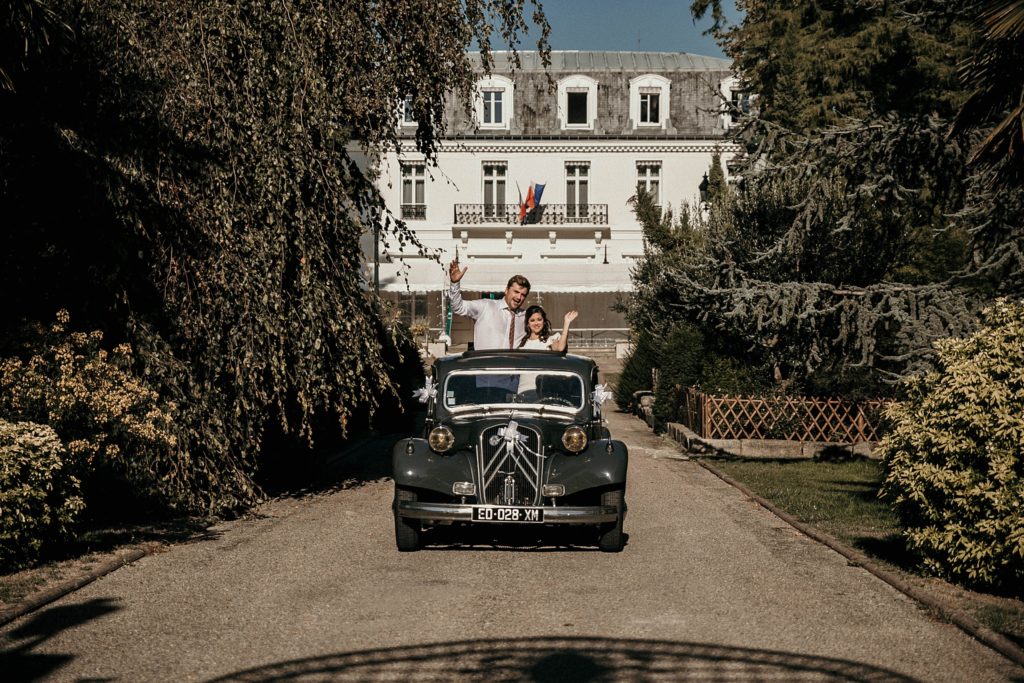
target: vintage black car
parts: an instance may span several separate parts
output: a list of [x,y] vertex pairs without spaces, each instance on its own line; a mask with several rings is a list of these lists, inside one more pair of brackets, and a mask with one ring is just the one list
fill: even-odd
[[581,525],[581,534],[573,534],[595,543],[602,551],[615,552],[622,550],[628,452],[623,442],[612,439],[601,417],[601,403],[610,396],[598,382],[598,367],[592,359],[547,351],[473,351],[436,360],[420,398],[428,403],[422,438],[401,439],[393,449],[395,543],[400,551],[415,551],[423,545],[425,529],[442,525]]

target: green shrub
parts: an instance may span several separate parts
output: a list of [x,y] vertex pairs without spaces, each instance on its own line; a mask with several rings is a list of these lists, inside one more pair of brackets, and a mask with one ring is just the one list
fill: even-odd
[[710,353],[705,356],[696,387],[707,394],[735,396],[758,395],[772,389],[770,370],[761,365],[754,364],[749,361],[743,361],[731,356]]
[[29,422],[14,423],[0,420],[0,570],[8,571],[26,566],[37,560],[41,549],[45,543],[65,538],[84,505],[79,493],[79,482],[62,459],[64,448],[55,431],[50,427]]
[[171,488],[178,484],[178,471],[182,466],[177,460],[173,414],[174,406],[162,400],[131,372],[132,356],[130,347],[122,345],[109,352],[101,348],[102,334],[97,331],[86,333],[68,331],[69,316],[66,311],[60,311],[56,322],[38,342],[34,352],[27,359],[11,358],[0,360],[0,418],[18,422],[31,422],[48,425],[59,435],[66,453],[65,466],[85,484],[92,476],[113,477],[124,480],[140,495],[171,501],[176,497]]
[[939,371],[910,384],[906,401],[892,405],[886,413],[893,425],[879,446],[887,476],[881,493],[894,503],[906,530],[908,545],[919,553],[927,567],[941,576],[982,587],[1007,589],[1024,585],[1024,388],[1024,306],[1001,300],[985,311],[985,325],[968,339],[946,339],[936,344]]
[[652,370],[659,365],[656,342],[649,333],[641,332],[638,337],[632,351],[624,362],[618,381],[615,387],[615,400],[620,410],[631,410],[634,392],[644,390],[653,391]]
[[677,323],[658,345],[658,361],[659,365],[658,382],[655,388],[655,403],[653,409],[655,431],[662,431],[667,423],[679,421],[680,406],[682,393],[697,382],[703,362],[704,352],[703,337],[697,329],[686,323]]

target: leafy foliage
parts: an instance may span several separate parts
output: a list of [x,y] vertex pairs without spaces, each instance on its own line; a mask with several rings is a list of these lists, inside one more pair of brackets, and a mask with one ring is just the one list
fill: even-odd
[[162,502],[180,500],[192,495],[188,490],[196,484],[191,470],[182,467],[175,457],[177,441],[174,428],[177,409],[133,375],[133,361],[131,348],[123,343],[109,353],[102,348],[102,332],[70,332],[68,312],[60,311],[55,322],[36,346],[42,349],[25,360],[14,357],[0,361],[0,418],[10,421],[43,424],[53,429],[60,438],[63,464],[67,474],[85,482],[100,472],[122,478],[139,494]]
[[686,388],[697,383],[700,373],[704,356],[704,344],[702,334],[691,325],[680,323],[673,327],[666,336],[659,341],[658,348],[659,364],[658,382],[655,388],[655,402],[653,408],[654,428],[659,431],[663,430],[668,422],[679,422],[681,397]]
[[[805,391],[835,390],[862,395],[865,387],[884,389],[879,380],[928,371],[934,359],[933,340],[971,332],[983,302],[995,291],[1021,292],[1024,250],[1017,236],[1023,215],[1019,190],[992,196],[983,179],[968,170],[966,146],[948,138],[951,119],[968,94],[957,78],[957,63],[970,53],[977,36],[966,13],[950,10],[941,22],[933,12],[911,12],[912,3],[834,2],[811,0],[783,4],[752,1],[740,3],[743,23],[728,28],[719,20],[715,30],[756,102],[755,113],[733,136],[742,149],[733,191],[713,200],[707,212],[681,211],[689,219],[672,224],[649,212],[639,197],[636,209],[650,248],[633,274],[637,292],[627,313],[633,326],[668,326],[679,319],[696,325],[733,355],[769,364],[777,380]],[[724,21],[717,1],[693,2],[695,17],[707,12]]]
[[633,394],[638,391],[653,391],[653,383],[652,370],[658,366],[657,352],[655,339],[649,334],[641,332],[638,336],[631,352],[624,362],[623,367],[615,387],[615,402],[621,410],[631,410],[633,406]]
[[909,545],[922,556],[927,567],[943,576],[979,586],[1019,589],[1024,582],[1024,463],[1020,447],[1024,440],[1024,305],[1001,299],[985,311],[985,324],[969,338],[943,340],[938,343],[939,371],[910,383],[907,399],[887,410],[894,427],[879,445],[887,476],[881,493],[893,501],[901,517]]
[[754,396],[769,393],[773,390],[770,369],[751,362],[751,358],[741,358],[709,351],[703,359],[698,380],[694,387],[705,393],[715,395],[744,396]]
[[964,81],[976,86],[957,116],[952,135],[997,122],[971,153],[970,163],[994,171],[1000,185],[1019,186],[1024,178],[1024,89],[1021,85],[1024,80],[1024,3],[1020,0],[990,0],[986,2],[968,3],[968,10],[975,12],[983,26],[981,45],[961,68]]
[[915,117],[934,115],[949,117],[965,99],[957,75],[958,62],[967,55],[973,33],[964,16],[951,11],[944,21],[919,21],[909,13],[915,1],[884,3],[862,0],[851,2],[815,0],[781,3],[758,0],[739,0],[737,6],[744,18],[737,26],[727,26],[718,0],[696,0],[690,4],[694,18],[701,18],[710,10],[715,23],[712,31],[734,62],[735,69],[759,100],[760,117],[795,132],[807,132],[896,112]]
[[0,570],[8,571],[26,566],[36,560],[44,543],[58,541],[69,533],[84,505],[79,493],[79,482],[65,462],[63,444],[51,427],[29,422],[9,422],[0,418]]
[[[448,95],[469,103],[476,76],[465,50],[478,45],[488,66],[492,34],[514,43],[525,24],[526,0],[404,0],[336,3],[319,0],[204,0],[91,3],[80,0],[59,0],[46,5],[72,31],[50,38],[7,70],[14,90],[0,93],[0,208],[10,235],[0,261],[0,283],[10,304],[3,326],[44,318],[64,306],[85,324],[103,329],[112,343],[131,342],[139,377],[176,409],[174,452],[167,473],[181,509],[219,511],[247,504],[260,495],[253,481],[264,442],[277,434],[295,438],[294,447],[346,431],[384,405],[397,406],[400,378],[385,358],[400,358],[401,335],[386,323],[364,276],[360,239],[371,232],[402,244],[417,244],[413,231],[392,216],[352,153],[397,145],[396,106],[411,94],[420,152],[433,159]],[[0,35],[26,35],[40,24],[6,16],[0,17]],[[547,28],[538,7],[533,21],[542,25],[542,50]]]

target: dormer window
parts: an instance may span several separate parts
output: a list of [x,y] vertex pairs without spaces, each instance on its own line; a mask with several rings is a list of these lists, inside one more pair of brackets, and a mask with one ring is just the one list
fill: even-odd
[[567,123],[570,125],[584,125],[588,122],[587,91],[585,90],[570,90],[567,94]]
[[669,119],[669,99],[671,82],[666,78],[652,73],[632,79],[630,83],[630,116],[634,128],[667,128]]
[[592,130],[597,116],[597,81],[587,76],[581,75],[575,75],[563,79],[559,82],[557,88],[558,118],[562,129],[579,129]]
[[478,95],[476,105],[476,117],[480,128],[501,129],[509,129],[513,108],[513,82],[508,78],[501,76],[490,76],[479,81],[477,85]]
[[486,125],[494,124],[499,125],[503,123],[503,113],[502,108],[504,91],[499,89],[483,90],[482,96],[483,98],[483,123]]
[[401,109],[402,115],[401,119],[402,125],[416,125],[416,121],[413,114],[413,95],[407,95],[403,101]]
[[660,89],[652,88],[645,88],[640,91],[640,102],[639,123],[644,124],[660,124],[660,101],[661,93]]
[[733,76],[722,81],[719,85],[719,90],[723,99],[721,120],[723,129],[728,129],[740,123],[742,119],[750,114],[752,104],[750,95],[743,90],[741,82]]

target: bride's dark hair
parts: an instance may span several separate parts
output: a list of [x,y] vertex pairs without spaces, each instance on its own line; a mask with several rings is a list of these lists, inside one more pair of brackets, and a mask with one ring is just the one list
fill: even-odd
[[545,311],[540,305],[532,305],[527,308],[525,312],[526,330],[526,334],[520,344],[520,348],[524,346],[527,341],[530,337],[530,332],[528,324],[530,319],[534,313],[540,313],[544,323],[539,335],[540,341],[546,342],[551,333],[551,329],[549,321]]

